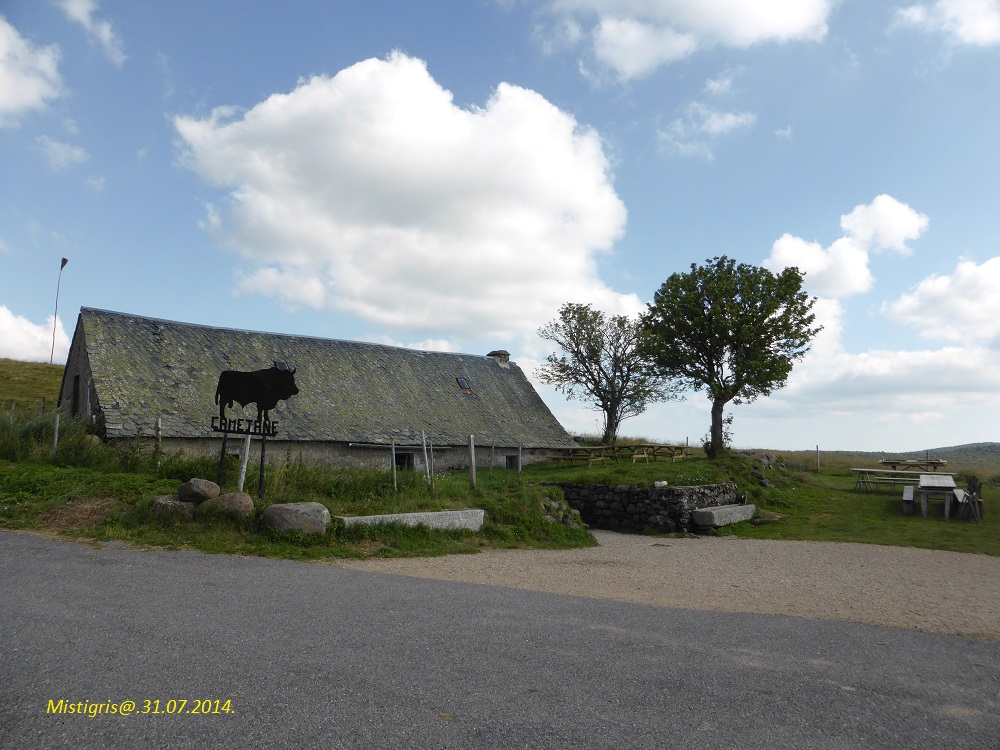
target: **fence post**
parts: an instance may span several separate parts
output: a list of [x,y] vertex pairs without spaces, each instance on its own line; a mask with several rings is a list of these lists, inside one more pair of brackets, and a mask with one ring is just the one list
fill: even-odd
[[52,451],[53,455],[57,452],[58,440],[59,435],[60,417],[60,413],[57,408],[55,415],[54,433],[54,437]]
[[518,444],[518,461],[517,474],[518,482],[519,484],[521,479],[522,465],[522,448],[521,444]]
[[240,457],[240,466],[237,484],[237,491],[242,492],[244,488],[246,472],[248,465],[250,442],[250,435],[248,431],[244,439]]
[[398,492],[397,477],[396,455],[394,438],[391,443],[391,466],[394,492]]
[[429,489],[431,485],[430,463],[428,459],[426,433],[425,430],[422,430],[422,444],[425,469],[425,476]]
[[46,401],[45,397],[41,397],[41,415],[44,415],[46,411]]
[[155,437],[156,445],[155,449],[156,461],[156,466],[158,470],[161,466],[162,462],[162,417],[157,417],[156,426],[156,433]]
[[475,446],[475,440],[474,435],[469,435],[469,444],[470,466],[469,470],[470,486],[472,489],[476,489],[476,469]]

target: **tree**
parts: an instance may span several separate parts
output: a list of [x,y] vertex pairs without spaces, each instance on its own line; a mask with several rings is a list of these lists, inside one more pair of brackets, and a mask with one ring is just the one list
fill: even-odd
[[558,318],[539,329],[538,336],[556,343],[563,352],[548,355],[545,366],[536,369],[535,374],[542,382],[554,385],[569,398],[577,398],[589,402],[604,415],[603,444],[614,444],[620,424],[624,419],[641,414],[651,402],[673,398],[677,388],[651,371],[649,364],[637,351],[642,328],[640,322],[623,315],[608,317],[588,304],[566,303],[560,308]]
[[648,358],[659,375],[676,379],[695,391],[705,389],[712,404],[709,457],[716,457],[724,451],[724,408],[727,403],[748,403],[785,385],[794,363],[808,351],[808,344],[821,327],[812,327],[816,316],[810,312],[816,300],[802,291],[802,274],[793,266],[776,275],[764,268],[740,264],[724,256],[707,260],[704,266],[692,264],[690,273],[673,273],[655,294],[641,320],[644,333],[641,354]]

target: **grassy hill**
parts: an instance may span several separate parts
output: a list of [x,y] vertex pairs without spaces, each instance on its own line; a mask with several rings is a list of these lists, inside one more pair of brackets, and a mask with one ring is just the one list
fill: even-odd
[[62,365],[51,365],[43,363],[24,362],[0,358],[0,410],[9,414],[12,403],[16,403],[16,412],[35,413],[40,410],[41,400],[45,399],[47,411],[54,408],[58,401],[64,368]]
[[[906,452],[820,451],[821,465],[832,465],[869,467],[886,458],[898,458],[921,459],[925,458],[942,459],[948,461],[949,469],[960,469],[1000,472],[1000,442],[983,442]],[[794,459],[796,464],[815,467],[815,451],[777,451],[783,456]]]

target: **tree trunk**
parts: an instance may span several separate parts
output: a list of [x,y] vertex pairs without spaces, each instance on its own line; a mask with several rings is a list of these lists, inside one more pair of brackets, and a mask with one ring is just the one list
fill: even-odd
[[612,445],[616,443],[618,430],[621,421],[615,413],[605,412],[605,424],[604,433],[602,437],[602,444],[607,445]]
[[710,442],[708,454],[709,458],[715,458],[722,455],[724,450],[723,417],[724,407],[726,402],[720,399],[714,399],[712,403],[711,418],[711,425]]

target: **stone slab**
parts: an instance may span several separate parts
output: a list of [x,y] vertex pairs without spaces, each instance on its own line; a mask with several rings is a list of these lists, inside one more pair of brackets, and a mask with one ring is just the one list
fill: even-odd
[[691,519],[695,526],[716,528],[752,519],[756,511],[755,504],[741,504],[739,505],[727,505],[708,508],[696,509],[691,512]]
[[467,529],[475,531],[481,530],[485,516],[485,511],[480,509],[468,509],[470,510],[390,514],[355,517],[336,517],[347,526],[361,524],[400,523],[409,526],[423,525],[435,529]]

